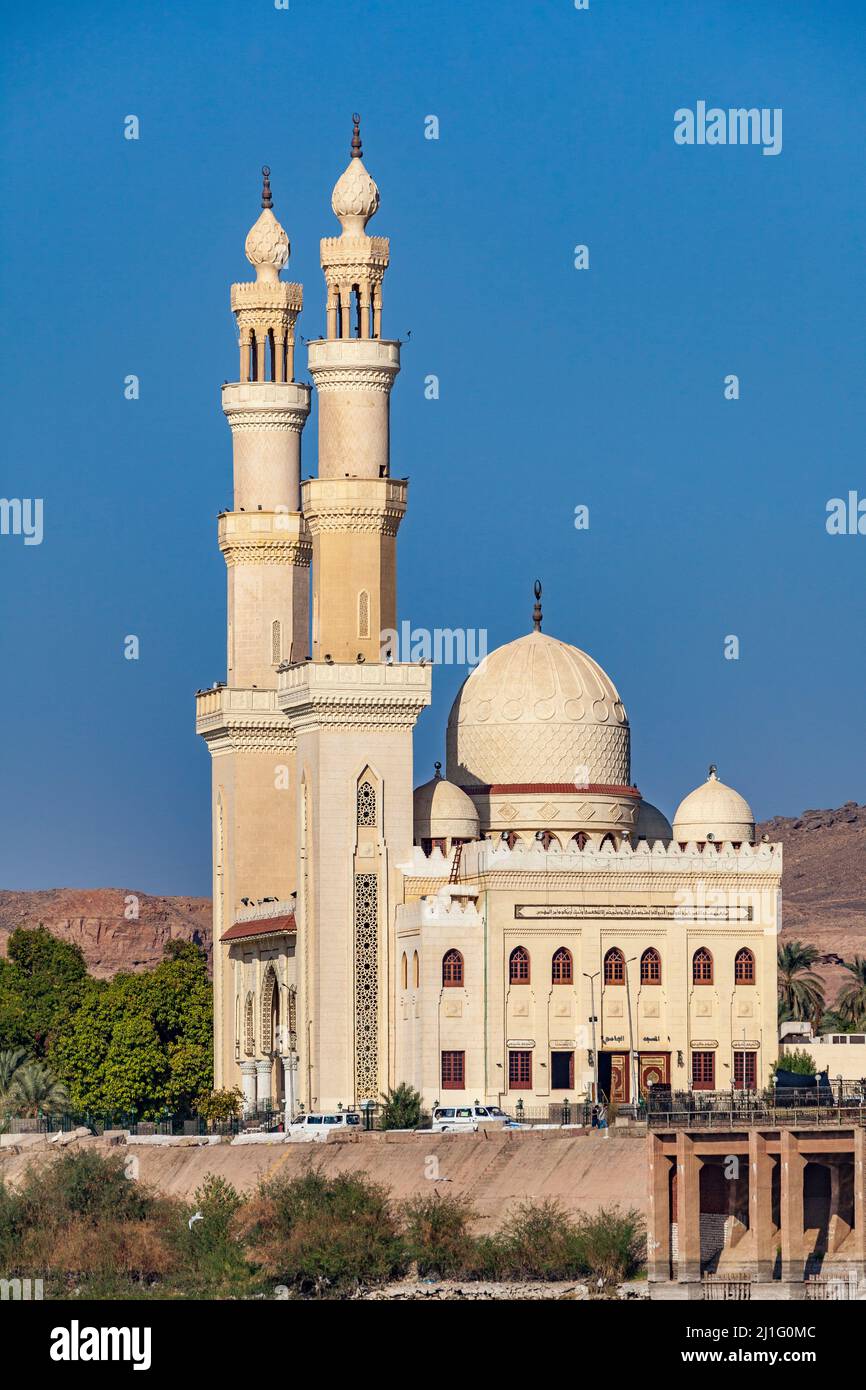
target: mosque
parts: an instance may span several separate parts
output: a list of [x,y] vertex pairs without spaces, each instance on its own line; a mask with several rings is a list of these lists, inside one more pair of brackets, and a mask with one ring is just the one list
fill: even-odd
[[[266,168],[261,211],[244,245],[256,279],[231,286],[240,353],[238,380],[221,388],[233,445],[234,507],[218,517],[218,542],[227,566],[227,680],[196,694],[196,726],[212,754],[215,1086],[242,1088],[246,1108],[358,1106],[407,1081],[425,1101],[479,1102],[535,1110],[588,1096],[632,1102],[654,1085],[721,1091],[764,1085],[776,1053],[776,938],[780,923],[781,845],[756,841],[754,817],[745,799],[719,779],[716,770],[682,801],[671,824],[632,782],[629,720],[614,682],[589,655],[545,632],[539,584],[528,631],[486,656],[465,681],[448,716],[446,769],[413,790],[412,727],[431,699],[431,665],[390,659],[380,635],[397,630],[396,545],[409,487],[390,470],[389,396],[400,369],[400,342],[383,336],[383,287],[390,241],[367,233],[380,193],[365,166],[356,116],[349,163],[335,185],[331,205],[341,231],[320,241],[326,296],[325,336],[307,344],[310,386],[295,380],[295,335],[303,288],[282,279],[290,241],[276,217]],[[313,388],[319,398],[317,475],[301,483],[300,454]]]

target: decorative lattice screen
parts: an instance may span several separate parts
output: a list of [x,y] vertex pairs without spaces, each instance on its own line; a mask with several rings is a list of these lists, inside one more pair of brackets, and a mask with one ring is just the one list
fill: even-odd
[[355,964],[355,1075],[357,1100],[378,1099],[378,883],[376,874],[356,874],[354,886],[355,926],[354,954]]

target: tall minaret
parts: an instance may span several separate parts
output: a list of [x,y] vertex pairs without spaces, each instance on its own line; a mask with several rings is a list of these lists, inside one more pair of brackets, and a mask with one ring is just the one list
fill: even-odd
[[382,338],[382,283],[389,259],[388,239],[367,236],[366,225],[379,206],[379,193],[362,160],[359,120],[355,115],[350,162],[333,190],[332,205],[342,233],[321,241],[321,261],[328,289],[326,338],[309,344],[309,366],[319,397],[318,477],[302,484],[302,509],[313,543],[313,660],[281,672],[279,701],[297,735],[299,873],[297,906],[299,1098],[311,1105],[355,1104],[377,1097],[393,1081],[394,1025],[388,1002],[400,877],[396,868],[412,854],[412,729],[422,708],[430,701],[430,667],[381,661],[383,633],[396,628],[396,534],[406,507],[407,481],[390,476],[389,395],[400,366],[400,343]]
[[[289,257],[289,239],[273,212],[268,167],[263,168],[262,211],[245,240],[246,257],[255,270],[255,280],[231,286],[231,307],[238,325],[240,356],[239,380],[222,386],[222,406],[233,435],[234,508],[218,517],[218,541],[228,569],[227,682],[197,696],[197,726],[212,754],[214,905],[215,1085],[237,1085],[240,1067],[250,1098],[267,1099],[274,1044],[267,1018],[262,1024],[260,965],[221,940],[232,929],[244,899],[288,901],[296,889],[295,786],[295,742],[293,732],[277,704],[277,670],[283,662],[303,661],[308,654],[310,541],[300,508],[300,437],[310,409],[310,388],[294,381],[294,327],[302,305],[302,287],[279,279]],[[240,1021],[249,999],[257,1000],[254,1023]],[[285,943],[269,942],[275,959]]]

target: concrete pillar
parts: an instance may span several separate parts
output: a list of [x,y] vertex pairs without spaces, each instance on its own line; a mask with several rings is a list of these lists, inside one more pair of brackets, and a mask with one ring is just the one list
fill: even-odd
[[255,1064],[257,1073],[256,1080],[256,1101],[259,1109],[269,1108],[271,1101],[271,1087],[272,1065],[270,1058],[258,1059]]
[[773,1160],[767,1150],[767,1142],[765,1136],[755,1129],[749,1131],[749,1223],[752,1257],[752,1273],[757,1282],[766,1282],[772,1280],[775,1260],[774,1226],[772,1220],[772,1194]]
[[677,1133],[677,1216],[678,1238],[678,1282],[699,1282],[701,1278],[700,1230],[700,1172],[703,1165],[695,1152],[694,1141],[683,1130]]
[[648,1137],[649,1163],[648,1275],[650,1282],[668,1282],[671,1277],[671,1258],[670,1159],[664,1154],[662,1141],[652,1133]]
[[859,1274],[866,1278],[866,1131],[861,1124],[854,1127],[854,1150],[853,1155],[854,1175],[854,1260]]
[[789,1130],[781,1130],[781,1183],[780,1206],[782,1267],[781,1276],[784,1282],[799,1282],[803,1280],[805,1260],[804,1205],[804,1181],[805,1159],[800,1152],[797,1137]]
[[252,1061],[243,1061],[240,1066],[242,1086],[244,1114],[254,1110],[256,1102],[256,1063]]

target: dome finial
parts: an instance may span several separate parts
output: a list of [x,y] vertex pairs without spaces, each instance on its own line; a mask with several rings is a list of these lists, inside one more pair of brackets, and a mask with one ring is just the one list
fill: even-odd
[[717,765],[711,764],[709,767],[709,780],[718,780],[717,773]]
[[441,779],[442,775],[441,770],[442,766],[441,761],[437,761],[434,763],[435,775],[436,779]]
[[540,581],[536,580],[534,584],[534,591],[535,601],[533,613],[533,623],[535,631],[540,632],[542,624],[542,609],[541,604],[542,586]]
[[362,147],[360,133],[360,114],[354,112],[353,117],[353,131],[351,145],[351,158],[362,158]]
[[262,167],[263,182],[262,197],[262,209],[271,209],[273,205],[270,184],[270,167],[266,165]]

